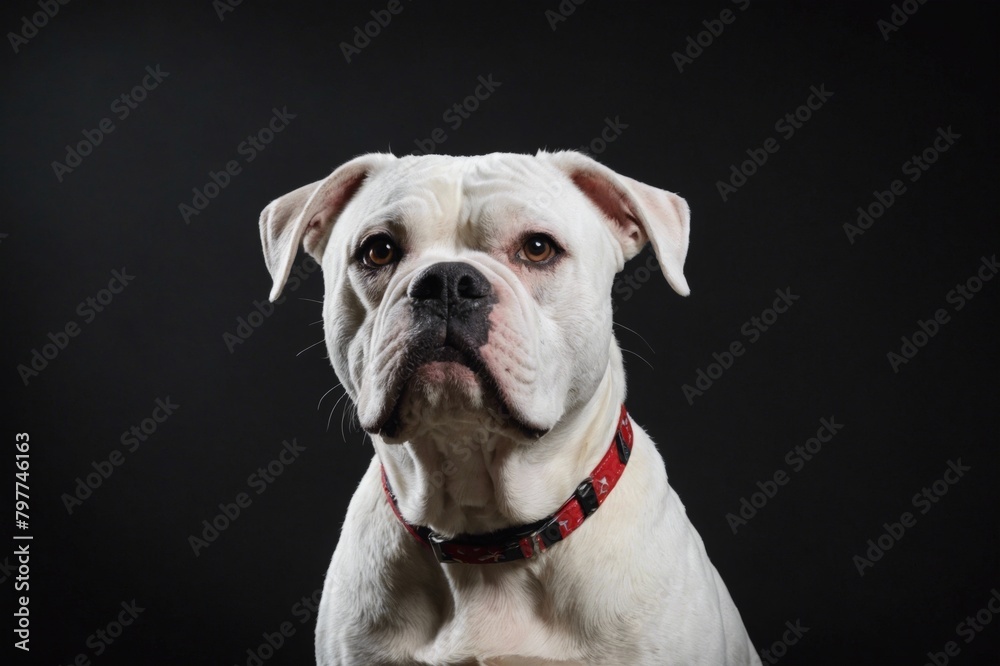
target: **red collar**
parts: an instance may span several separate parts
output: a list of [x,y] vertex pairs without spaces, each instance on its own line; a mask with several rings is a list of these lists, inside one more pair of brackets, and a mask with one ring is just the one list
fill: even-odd
[[623,404],[615,434],[606,453],[587,479],[580,483],[571,497],[554,513],[528,525],[517,526],[487,534],[462,534],[453,539],[445,539],[425,526],[412,525],[402,517],[383,466],[382,471],[382,485],[393,512],[410,534],[433,552],[439,562],[446,563],[485,564],[507,562],[520,559],[526,559],[543,552],[553,544],[566,538],[599,508],[620,478],[630,457],[633,444],[633,432],[626,409]]

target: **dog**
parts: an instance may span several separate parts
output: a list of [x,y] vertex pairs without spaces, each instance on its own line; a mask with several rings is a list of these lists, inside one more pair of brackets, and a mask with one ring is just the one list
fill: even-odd
[[667,478],[664,462],[650,438],[627,414],[622,355],[613,334],[611,291],[615,274],[650,241],[666,282],[681,296],[690,292],[683,270],[689,240],[689,208],[681,197],[620,175],[580,152],[540,152],[535,155],[496,153],[479,157],[363,155],[340,166],[329,176],[276,199],[261,212],[260,227],[266,264],[273,279],[270,300],[279,298],[300,245],[321,265],[324,277],[323,332],[331,363],[356,410],[376,452],[351,501],[324,585],[315,634],[317,662],[322,665],[705,664],[761,664],[735,605]]

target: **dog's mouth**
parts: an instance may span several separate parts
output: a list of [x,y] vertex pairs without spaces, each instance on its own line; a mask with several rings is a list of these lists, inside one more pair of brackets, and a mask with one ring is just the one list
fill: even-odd
[[546,431],[531,424],[508,401],[500,384],[476,347],[459,335],[446,330],[443,335],[420,335],[410,344],[393,383],[386,391],[382,415],[368,431],[379,435],[390,444],[406,441],[437,417],[453,418],[460,413],[473,414],[482,421],[491,421],[497,428],[511,429],[520,437],[536,439]]

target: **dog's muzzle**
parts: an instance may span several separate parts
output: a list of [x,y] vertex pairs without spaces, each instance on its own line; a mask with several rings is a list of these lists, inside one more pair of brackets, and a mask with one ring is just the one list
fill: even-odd
[[488,392],[501,400],[498,384],[484,361],[480,350],[488,342],[490,330],[490,312],[498,299],[490,282],[483,273],[470,264],[462,262],[441,262],[430,265],[415,276],[406,290],[411,310],[411,328],[401,372],[395,378],[396,384],[388,390],[392,406],[385,419],[377,430],[382,436],[397,437],[403,426],[399,411],[405,392],[405,387],[417,369],[431,363],[456,363],[469,368]]

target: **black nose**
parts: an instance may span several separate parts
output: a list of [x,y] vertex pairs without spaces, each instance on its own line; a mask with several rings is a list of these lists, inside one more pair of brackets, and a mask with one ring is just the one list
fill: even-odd
[[449,309],[464,305],[472,305],[481,299],[486,298],[492,294],[492,286],[486,277],[478,270],[469,264],[461,262],[442,262],[433,265],[426,269],[411,282],[407,294],[415,304],[439,304]]

